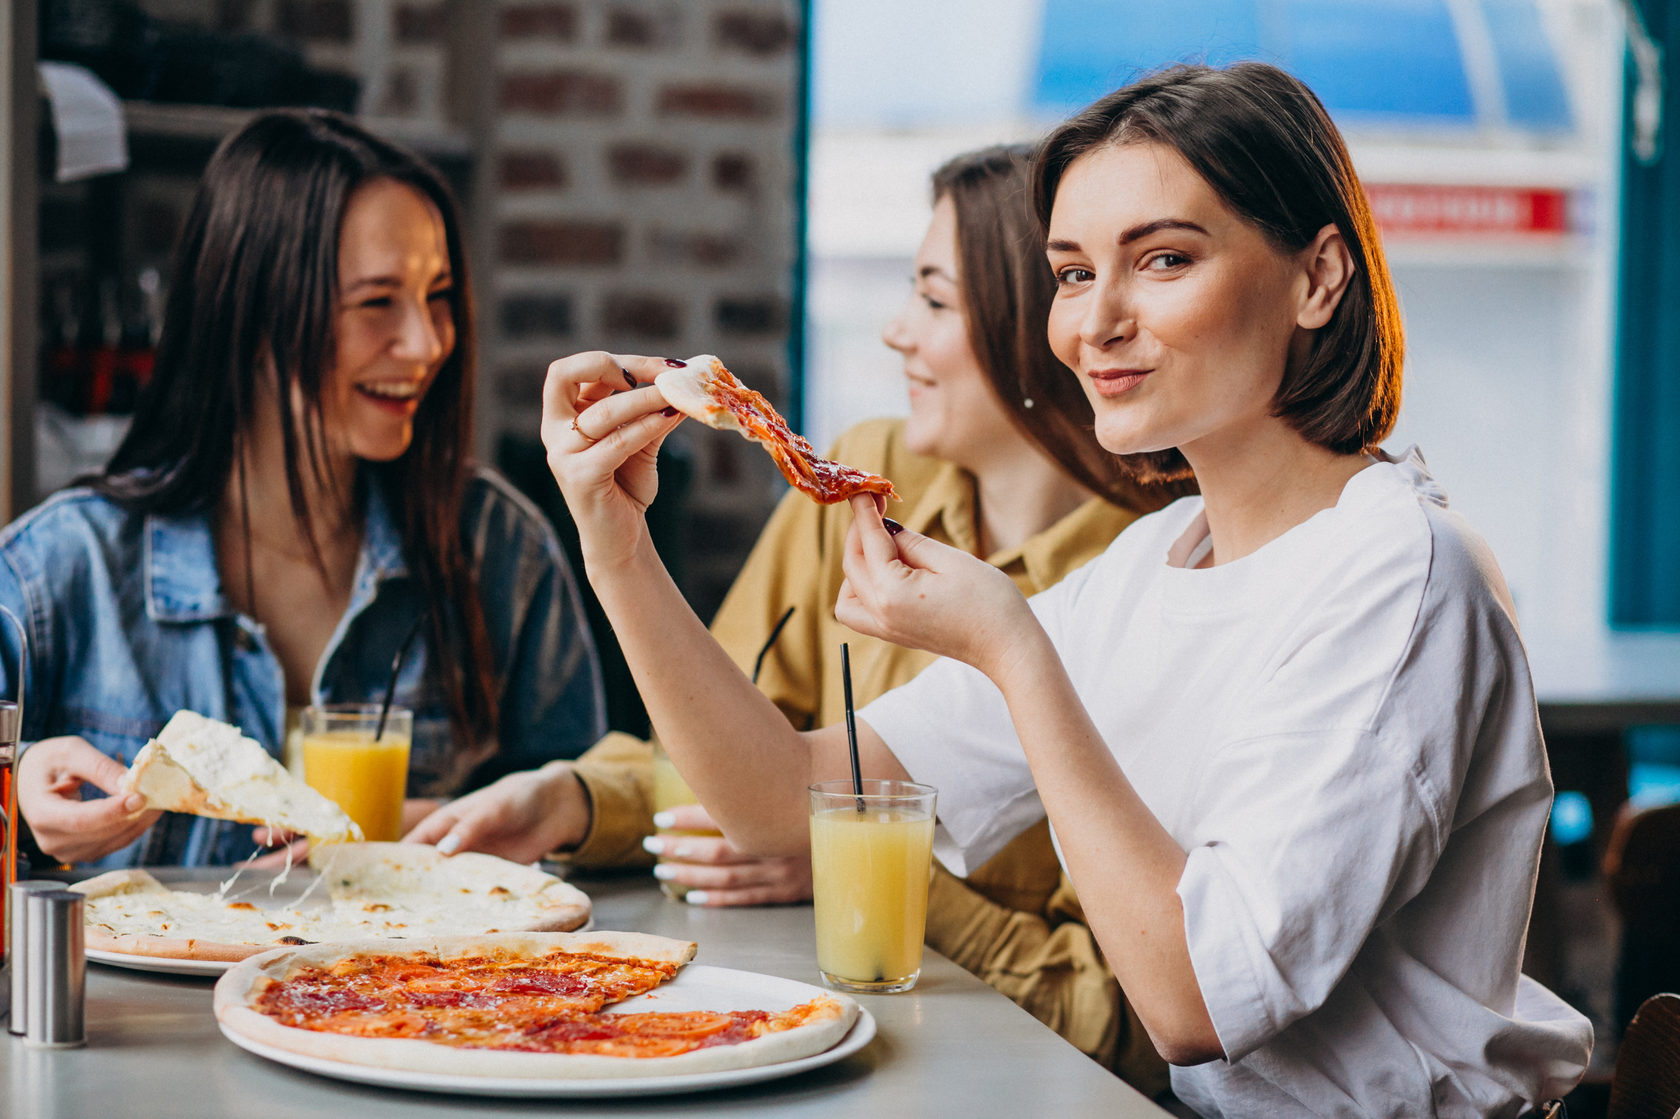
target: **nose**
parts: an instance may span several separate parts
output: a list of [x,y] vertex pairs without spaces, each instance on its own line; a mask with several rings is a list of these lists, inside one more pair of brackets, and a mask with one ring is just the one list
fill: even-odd
[[907,324],[908,313],[915,297],[913,293],[900,308],[887,322],[883,328],[881,338],[885,345],[901,354],[908,354],[914,347],[913,336]]
[[1136,332],[1135,312],[1129,292],[1123,283],[1099,279],[1093,286],[1079,330],[1081,342],[1092,348],[1103,349],[1111,344],[1124,341]]
[[445,304],[440,313],[434,313],[433,306],[428,300],[417,304],[408,304],[399,326],[392,353],[398,358],[430,365],[441,359],[446,353],[445,333],[452,333],[451,310]]

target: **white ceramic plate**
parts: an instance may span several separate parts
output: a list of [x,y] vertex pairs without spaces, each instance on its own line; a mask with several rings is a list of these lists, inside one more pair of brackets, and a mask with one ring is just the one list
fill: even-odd
[[[478,1077],[393,1070],[302,1055],[256,1042],[221,1027],[224,1037],[255,1055],[323,1076],[386,1087],[454,1094],[512,1097],[606,1097],[663,1095],[733,1087],[789,1076],[842,1060],[866,1047],[876,1034],[876,1022],[867,1010],[860,1008],[858,1019],[841,1042],[820,1054],[770,1065],[695,1074],[584,1080]],[[823,989],[796,981],[750,972],[691,964],[674,981],[647,994],[617,1005],[615,1011],[659,1010],[677,1012],[699,1009],[784,1008],[827,994]]]
[[87,948],[85,955],[88,960],[112,966],[155,973],[210,976],[220,975],[233,966],[233,962],[167,958],[162,957],[140,956]]

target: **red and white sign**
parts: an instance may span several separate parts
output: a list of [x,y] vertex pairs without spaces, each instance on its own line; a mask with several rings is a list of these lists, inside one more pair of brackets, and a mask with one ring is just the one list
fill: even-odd
[[1378,225],[1385,235],[1420,236],[1448,235],[1554,237],[1569,232],[1568,190],[1549,188],[1366,183],[1366,190]]

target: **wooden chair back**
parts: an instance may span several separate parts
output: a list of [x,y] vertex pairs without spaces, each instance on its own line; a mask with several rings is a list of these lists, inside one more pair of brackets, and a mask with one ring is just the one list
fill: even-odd
[[1607,1119],[1672,1119],[1680,1110],[1680,995],[1664,993],[1652,996],[1643,1003],[1625,1031],[1617,1056],[1609,1097]]

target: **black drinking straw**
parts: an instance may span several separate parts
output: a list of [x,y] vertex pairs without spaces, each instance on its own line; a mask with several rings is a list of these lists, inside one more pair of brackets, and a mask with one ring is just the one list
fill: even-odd
[[850,668],[848,644],[843,642],[841,657],[845,720],[847,732],[853,785],[858,811],[861,815],[865,810],[865,803],[863,797]]
[[408,651],[429,614],[428,610],[422,610],[401,643],[393,659],[387,688],[385,692],[376,727],[374,741],[377,742],[381,739],[393,701],[401,667]]
[[775,624],[757,654],[751,676],[752,684],[757,684],[764,661],[785,626],[795,611],[795,606],[790,605]]

